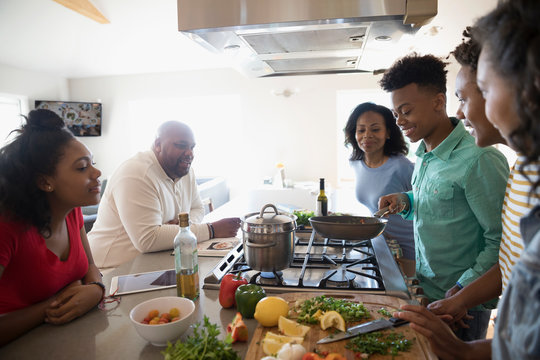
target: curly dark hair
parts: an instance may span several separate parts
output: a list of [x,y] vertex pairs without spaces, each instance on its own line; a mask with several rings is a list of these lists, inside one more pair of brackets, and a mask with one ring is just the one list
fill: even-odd
[[366,102],[357,106],[351,113],[344,129],[345,139],[344,143],[347,148],[350,144],[352,147],[352,152],[349,160],[360,160],[364,158],[364,153],[359,147],[355,137],[357,121],[360,116],[366,112],[371,111],[380,114],[383,118],[390,137],[385,143],[383,150],[385,156],[395,156],[400,154],[407,155],[408,153],[408,147],[405,141],[402,133],[396,123],[391,110],[381,105],[378,105],[371,102]]
[[51,210],[45,194],[38,186],[37,182],[40,175],[46,175],[53,176],[64,149],[74,137],[60,117],[54,112],[45,109],[31,110],[26,118],[26,124],[19,129],[12,131],[19,134],[14,139],[0,150],[0,216],[15,221],[19,221],[29,226],[34,226],[45,236],[50,236]]
[[467,27],[462,34],[464,38],[461,44],[458,45],[451,53],[461,66],[470,66],[475,73],[477,69],[478,59],[480,54],[481,48],[479,43],[472,38],[471,33],[471,27]]
[[427,55],[421,56],[417,53],[413,53],[397,60],[384,74],[379,83],[383,90],[390,92],[400,89],[412,83],[416,83],[420,87],[438,93],[446,94],[446,78],[447,70],[444,70],[447,64],[433,55]]
[[[486,51],[488,61],[498,73],[502,75],[515,90],[514,102],[521,124],[510,136],[511,143],[527,158],[520,169],[521,173],[526,165],[539,162],[540,152],[540,25],[538,19],[540,15],[540,2],[536,0],[514,0],[499,3],[495,9],[478,20],[472,29],[472,36],[482,47],[482,51]],[[532,185],[531,194],[540,186],[540,178]]]

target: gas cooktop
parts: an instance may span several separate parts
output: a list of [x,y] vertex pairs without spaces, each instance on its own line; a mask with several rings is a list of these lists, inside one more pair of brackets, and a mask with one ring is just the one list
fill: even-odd
[[361,240],[357,241],[321,238],[313,232],[309,239],[295,238],[294,256],[289,268],[280,271],[270,272],[261,272],[250,268],[243,257],[243,244],[241,243],[231,250],[205,278],[203,288],[208,289],[219,289],[221,279],[225,274],[242,272],[249,282],[261,285],[268,292],[295,292],[302,291],[346,294],[351,292],[387,295],[411,299],[403,276],[383,236],[379,236],[369,240]]

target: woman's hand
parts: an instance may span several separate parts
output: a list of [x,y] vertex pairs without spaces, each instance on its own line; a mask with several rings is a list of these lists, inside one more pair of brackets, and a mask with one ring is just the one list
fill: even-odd
[[408,211],[410,206],[408,196],[403,193],[395,193],[393,194],[386,195],[379,198],[379,209],[383,208],[388,207],[389,213],[394,214],[404,211]]
[[94,307],[101,301],[103,293],[102,289],[97,285],[94,284],[84,285],[79,281],[69,285],[57,294],[56,298],[45,311],[45,321],[49,323],[57,325],[67,323],[91,310]]
[[422,306],[412,305],[404,305],[400,308],[405,311],[395,312],[393,316],[410,322],[411,328],[423,335],[430,341],[433,351],[442,359],[472,359],[476,357],[479,359],[484,358],[486,349],[483,345],[474,343],[466,343],[457,338],[448,325],[446,324],[434,314]]

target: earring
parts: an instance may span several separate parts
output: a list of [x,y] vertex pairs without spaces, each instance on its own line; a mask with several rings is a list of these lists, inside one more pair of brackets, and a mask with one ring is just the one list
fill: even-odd
[[52,191],[52,186],[48,185],[47,189],[48,191]]

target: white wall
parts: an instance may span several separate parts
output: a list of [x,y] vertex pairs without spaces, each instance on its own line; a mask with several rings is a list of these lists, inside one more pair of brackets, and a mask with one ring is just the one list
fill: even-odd
[[[226,148],[216,148],[216,162],[226,161],[231,170],[227,173],[197,173],[201,176],[219,175],[228,177],[234,192],[242,188],[261,183],[263,178],[273,174],[276,163],[281,162],[285,164],[287,177],[297,181],[315,181],[320,177],[326,177],[331,184],[337,184],[337,147],[343,140],[336,130],[336,94],[338,90],[357,89],[378,89],[379,76],[367,74],[325,75],[264,78],[247,78],[231,69],[219,69],[184,72],[77,79],[69,80],[71,98],[86,101],[101,101],[103,105],[103,117],[102,136],[95,138],[80,138],[93,150],[95,158],[105,177],[110,175],[121,162],[132,155],[132,149],[125,145],[128,127],[146,125],[134,123],[130,116],[129,102],[145,99],[176,98],[187,98],[195,96],[238,95],[241,100],[240,123],[243,129],[230,129],[242,132],[242,150],[236,151]],[[452,94],[456,69],[451,65],[449,76],[449,113],[454,114],[457,105]],[[286,89],[298,89],[298,93],[288,97],[272,95],[272,90],[280,92]],[[167,119],[147,119],[157,125]],[[140,144],[140,149],[148,149],[149,144]],[[205,134],[194,134],[199,140]],[[194,169],[198,168],[195,158]]]
[[[215,160],[206,158],[204,162],[214,162],[221,165],[215,174],[211,169],[196,173],[200,176],[226,176],[230,182],[234,196],[242,189],[260,184],[263,178],[273,175],[276,163],[281,162],[285,164],[286,176],[296,181],[315,181],[324,176],[331,185],[337,184],[337,147],[344,141],[335,124],[345,119],[337,119],[336,94],[339,90],[377,89],[380,77],[369,74],[325,75],[264,78],[247,78],[231,69],[203,70],[199,71],[91,78],[66,80],[62,78],[0,65],[0,92],[24,95],[29,98],[30,110],[35,99],[91,101],[103,102],[103,118],[102,137],[80,138],[92,151],[104,177],[109,177],[119,164],[133,154],[133,146],[128,146],[129,142],[127,128],[148,125],[135,123],[130,115],[130,103],[147,99],[181,99],[198,96],[236,95],[240,100],[241,109],[239,113],[241,129],[233,129],[232,133],[241,133],[241,147],[215,148]],[[451,65],[449,75],[449,113],[454,115],[457,104],[452,94],[456,67]],[[286,89],[297,89],[298,93],[288,97],[272,95],[272,91],[280,92]],[[149,148],[149,143],[138,144],[140,151]],[[195,169],[210,167],[197,164],[197,157],[193,165]],[[158,125],[167,119],[148,119]],[[200,133],[195,135],[198,140],[206,135]]]
[[9,66],[0,64],[0,93],[19,95],[26,96],[29,102],[29,108],[33,110],[34,104],[34,100],[69,100],[69,95],[68,82],[65,78],[32,71],[23,70]]

